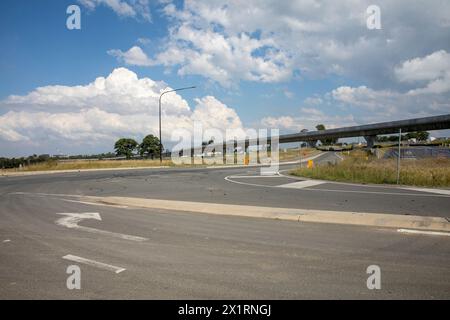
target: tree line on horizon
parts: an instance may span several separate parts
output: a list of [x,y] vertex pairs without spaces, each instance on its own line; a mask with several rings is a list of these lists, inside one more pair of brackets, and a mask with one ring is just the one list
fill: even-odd
[[[142,157],[148,157],[152,159],[159,155],[160,149],[160,142],[159,138],[151,134],[145,136],[140,144],[134,139],[130,138],[121,138],[116,141],[114,145],[114,149],[117,156],[124,156],[128,159],[132,158],[136,152]],[[163,146],[161,150],[164,150]]]
[[38,155],[34,154],[30,156],[22,157],[14,157],[10,158],[6,157],[0,157],[0,169],[5,169],[18,168],[22,166],[27,166],[41,163],[51,161],[56,161],[62,159],[68,159],[66,160],[75,159],[87,159],[85,160],[94,159],[104,159],[116,157],[115,153],[108,152],[106,153],[95,154],[87,155],[77,155],[65,156],[44,154]]
[[[419,131],[417,132],[413,132],[402,135],[401,136],[401,141],[403,141],[411,139],[415,139],[418,141],[426,141],[429,137],[429,132],[425,131]],[[378,136],[377,139],[378,142],[395,142],[399,140],[398,135],[391,135],[389,136]]]
[[[110,152],[90,155],[75,155],[62,157],[66,159],[98,159],[113,158],[116,156],[124,156],[128,159],[132,158],[135,155],[139,155],[142,157],[148,157],[153,159],[159,155],[160,142],[158,138],[151,134],[149,134],[139,143],[135,140],[131,138],[121,138],[116,141],[114,145],[114,153]],[[51,156],[48,154],[37,155],[36,154],[26,157],[17,157],[10,158],[4,157],[0,157],[0,169],[4,169],[17,168],[21,166],[30,165],[48,161],[56,161],[62,158],[59,156]],[[401,140],[403,141],[411,139],[415,139],[418,141],[426,141],[429,137],[429,132],[425,131],[420,131],[416,132],[412,132],[402,135]],[[377,142],[394,142],[398,141],[398,135],[377,136]],[[321,142],[325,145],[331,145],[337,143],[337,139],[327,139]],[[326,130],[325,126],[319,123],[316,127],[317,130]],[[201,143],[203,147],[215,142],[212,140]],[[300,132],[307,132],[306,128]]]
[[[405,134],[401,136],[401,140],[403,141],[411,139],[415,139],[418,141],[426,141],[429,137],[429,132],[425,131],[418,131],[416,132],[410,132]],[[394,134],[394,135],[385,136],[381,135],[377,136],[376,141],[379,142],[393,142],[398,141],[398,135]],[[338,142],[338,138],[326,138],[328,139],[323,139],[323,141],[321,141],[323,145],[332,145],[337,143]],[[319,131],[323,130],[327,130],[326,129],[325,125],[321,124],[317,124],[315,128]],[[309,131],[305,129],[300,132],[306,132]]]

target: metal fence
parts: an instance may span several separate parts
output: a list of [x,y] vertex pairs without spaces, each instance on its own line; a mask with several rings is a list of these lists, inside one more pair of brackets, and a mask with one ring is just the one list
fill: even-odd
[[[444,158],[450,158],[450,148],[440,147],[401,147],[400,155],[402,159],[411,159],[434,158],[441,157]],[[393,148],[388,150],[384,153],[383,158],[398,158],[398,148]]]

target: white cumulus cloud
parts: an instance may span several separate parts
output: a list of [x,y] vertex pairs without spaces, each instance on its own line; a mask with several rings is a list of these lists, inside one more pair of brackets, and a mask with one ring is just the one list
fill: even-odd
[[218,0],[187,0],[182,5],[166,4],[162,10],[169,23],[169,32],[164,44],[152,58],[153,62],[176,70],[180,75],[189,74],[201,75],[224,86],[231,86],[242,81],[274,83],[288,81],[296,75],[314,78],[335,75],[354,77],[373,87],[400,87],[393,71],[399,63],[428,51],[450,50],[447,12],[450,12],[450,2],[441,0],[419,1],[400,0],[396,1],[380,0],[376,3],[381,9],[383,30],[369,30],[366,26],[366,8],[373,3],[369,0],[318,1],[312,0],[279,1],[273,0],[222,1]]
[[151,21],[151,15],[148,0],[78,0],[78,2],[90,10],[94,10],[97,6],[105,6],[113,10],[118,16],[123,17],[141,18],[147,21]]
[[298,132],[304,129],[315,130],[315,126],[319,124],[324,124],[328,129],[340,127],[356,125],[357,124],[354,118],[351,114],[345,115],[328,114],[319,109],[313,108],[301,107],[298,115],[292,116],[268,117],[263,118],[261,121],[262,126],[272,128],[278,128],[281,130],[292,132]]
[[[34,147],[39,150],[54,150],[54,146],[71,153],[77,145],[81,151],[87,146],[110,151],[114,141],[122,136],[132,137],[138,140],[148,133],[158,134],[158,100],[161,92],[171,89],[163,82],[155,81],[149,78],[140,78],[133,72],[125,68],[117,68],[106,77],[99,77],[89,84],[74,86],[48,86],[38,88],[23,96],[12,95],[0,102],[0,143],[4,150],[12,150],[18,145],[30,147],[25,152],[29,153]],[[196,99],[193,110],[184,99],[176,93],[167,93],[163,99],[163,138],[167,146],[173,130],[180,129],[192,130],[194,120],[200,122],[204,129],[217,128],[222,131],[228,128],[243,130],[243,125],[236,112],[212,96],[208,96]]]
[[450,54],[444,50],[440,50],[423,57],[418,57],[404,62],[395,69],[395,74],[400,81],[407,82],[425,82],[427,86],[420,88],[413,89],[408,93],[414,95],[426,93],[433,93],[437,94],[450,91]]
[[139,46],[134,46],[125,52],[117,49],[112,49],[107,52],[108,54],[117,58],[121,61],[128,65],[145,66],[151,66],[155,64],[144,52]]

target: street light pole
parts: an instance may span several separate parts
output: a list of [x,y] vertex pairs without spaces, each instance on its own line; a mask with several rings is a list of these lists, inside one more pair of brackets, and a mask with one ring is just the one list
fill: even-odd
[[397,184],[399,184],[400,178],[400,168],[401,150],[401,133],[402,131],[400,127],[399,132],[398,149],[397,167]]
[[300,164],[300,168],[302,168],[302,156],[301,152],[302,146],[302,142],[300,142],[299,147],[299,152]]
[[160,95],[159,100],[159,148],[160,164],[162,164],[162,139],[161,120],[161,99],[164,94],[172,92],[190,89],[197,88],[194,86],[190,86],[192,87],[186,87],[174,89],[162,92]]

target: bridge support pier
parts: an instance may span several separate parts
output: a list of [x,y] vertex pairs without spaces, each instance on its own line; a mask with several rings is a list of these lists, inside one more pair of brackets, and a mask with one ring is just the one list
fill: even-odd
[[372,135],[374,136],[364,136],[365,139],[367,143],[367,148],[373,148],[374,146],[374,144],[376,140],[376,135]]
[[223,164],[226,164],[227,158],[227,149],[226,142],[227,141],[223,140],[222,149],[222,154]]
[[315,148],[316,146],[317,140],[313,141],[308,141],[306,142],[308,147],[311,148]]

